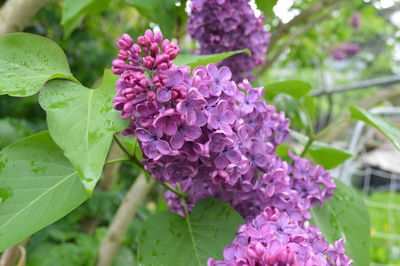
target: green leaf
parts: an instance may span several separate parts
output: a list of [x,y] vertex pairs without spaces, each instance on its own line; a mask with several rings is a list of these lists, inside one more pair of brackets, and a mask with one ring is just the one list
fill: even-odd
[[244,223],[240,215],[235,211],[226,203],[216,199],[205,199],[197,203],[189,217],[185,218],[168,211],[161,212],[150,217],[144,224],[138,244],[138,260],[140,265],[160,265],[169,266],[192,265],[205,265],[209,257],[221,260],[224,247],[228,245],[234,238],[237,227]]
[[172,0],[145,0],[147,1],[139,0],[126,0],[127,3],[137,8],[140,14],[156,24],[158,24],[165,38],[173,38],[173,32],[175,28],[179,11],[179,7],[175,4],[180,1]]
[[198,66],[202,65],[204,66],[211,63],[217,63],[228,57],[235,55],[235,54],[246,53],[250,55],[250,51],[248,49],[244,49],[244,50],[233,51],[215,54],[205,55],[199,55],[179,54],[178,57],[174,60],[174,64],[179,66],[184,65],[189,65],[192,69]]
[[257,7],[263,12],[266,19],[271,20],[269,17],[274,15],[273,8],[277,2],[279,0],[256,0]]
[[41,92],[39,98],[40,105],[47,111],[47,121],[50,133],[55,142],[63,149],[65,155],[77,169],[88,192],[92,191],[101,175],[102,170],[112,139],[113,134],[127,127],[127,121],[122,120],[119,113],[112,108],[112,103],[115,92],[115,83],[117,78],[110,70],[105,71],[103,83],[96,89],[89,89],[80,85],[67,81],[57,80],[47,83]]
[[0,95],[5,94],[12,96],[29,96],[38,92],[48,80],[59,78],[67,79],[77,82],[75,78],[71,74],[66,56],[58,45],[49,39],[36,35],[24,33],[15,33],[10,35],[0,36]]
[[393,143],[396,148],[400,151],[400,127],[394,124],[378,115],[374,114],[362,109],[355,107],[350,107],[351,115],[353,119],[362,121],[375,128],[383,134]]
[[76,171],[64,156],[59,148],[52,140],[48,132],[44,131],[9,145],[0,152],[0,187],[8,191],[8,196],[0,204],[0,252],[28,237],[32,234],[63,217],[77,207],[88,198]]
[[64,5],[62,9],[62,13],[61,24],[64,29],[64,37],[68,37],[75,28],[80,25],[84,17],[88,14],[94,14],[99,13],[107,8],[110,0],[78,0],[80,1],[72,0],[64,0]]
[[327,199],[323,206],[317,205],[312,208],[313,220],[322,232],[327,241],[332,243],[340,238],[344,238],[346,242],[345,246],[347,255],[355,261],[355,266],[359,265],[360,266],[369,265],[370,225],[368,210],[361,196],[353,189],[335,178],[335,181],[337,188],[332,199]]
[[288,80],[286,81],[276,82],[265,85],[266,95],[266,97],[270,99],[275,96],[282,93],[287,94],[291,96],[296,99],[299,99],[307,95],[312,88],[311,84],[310,83],[299,80]]
[[[348,159],[354,155],[342,149],[336,148],[329,145],[325,143],[314,141],[312,145],[309,148],[307,152],[316,163],[321,165],[327,170],[332,169],[336,167],[341,164]],[[292,137],[304,145],[308,142],[308,137],[296,131],[291,132]]]

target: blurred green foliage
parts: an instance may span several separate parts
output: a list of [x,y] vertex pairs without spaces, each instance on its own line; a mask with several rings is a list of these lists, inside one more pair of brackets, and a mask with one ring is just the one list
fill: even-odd
[[388,192],[375,192],[367,198],[367,203],[371,219],[371,260],[373,263],[399,265],[400,263],[400,194],[396,192],[392,194]]

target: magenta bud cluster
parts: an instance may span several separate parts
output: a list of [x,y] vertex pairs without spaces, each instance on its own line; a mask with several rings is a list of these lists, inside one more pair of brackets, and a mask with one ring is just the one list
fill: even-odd
[[270,35],[264,28],[264,16],[256,17],[254,10],[250,6],[249,0],[191,0],[189,21],[187,27],[188,31],[193,39],[199,41],[201,54],[211,54],[244,49],[248,48],[251,52],[251,56],[244,53],[232,56],[222,61],[218,66],[227,66],[231,69],[233,76],[233,80],[240,81],[253,78],[252,71],[254,68],[262,64],[265,60],[265,55],[267,51]]
[[[290,217],[290,222],[308,232],[306,228],[307,220],[311,218],[310,208],[316,204],[323,204],[325,199],[331,197],[336,187],[328,172],[318,165],[312,165],[308,160],[289,153],[291,163],[284,161],[276,154],[276,147],[291,134],[289,130],[290,122],[283,112],[278,112],[275,107],[264,102],[264,88],[254,88],[247,79],[238,84],[232,81],[232,72],[226,65],[219,68],[215,65],[199,66],[192,70],[187,66],[175,66],[172,61],[179,52],[179,46],[163,39],[161,33],[147,32],[134,43],[128,35],[124,34],[118,43],[120,51],[117,59],[113,61],[113,72],[120,76],[117,82],[114,109],[121,111],[122,118],[130,121],[129,126],[122,134],[136,136],[143,152],[143,163],[146,170],[158,181],[167,183],[174,187],[180,186],[187,197],[186,202],[190,210],[201,199],[211,197],[218,198],[232,205],[246,220],[248,226],[263,212],[275,212],[275,216]],[[171,210],[184,215],[181,199],[169,190],[166,194],[166,200]],[[261,240],[263,245],[267,248],[269,239]],[[286,248],[289,242],[281,242],[282,248]],[[259,265],[258,264],[227,264],[225,265]],[[256,251],[252,256],[264,257]],[[311,247],[316,255],[322,252]]]

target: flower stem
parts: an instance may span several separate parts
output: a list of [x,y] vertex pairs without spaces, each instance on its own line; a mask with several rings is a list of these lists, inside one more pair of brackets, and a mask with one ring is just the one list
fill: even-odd
[[116,136],[117,135],[113,135],[113,138],[118,145],[124,153],[128,156],[128,160],[132,162],[137,166],[143,170],[144,170],[144,167],[140,162],[134,155],[130,154],[128,150],[126,148],[120,141]]
[[170,185],[166,183],[160,182],[160,184],[166,188],[168,190],[169,190],[174,193],[181,199],[187,199],[188,197],[189,196],[185,194],[182,190],[180,186],[180,184],[178,184],[180,189],[176,189]]
[[314,141],[314,137],[309,137],[308,141],[305,146],[301,154],[300,153],[300,157],[302,157],[306,154],[308,150],[311,146]]
[[[186,197],[180,197],[181,203],[184,209],[185,215],[187,218],[189,215],[187,204],[185,198]],[[179,195],[185,195],[183,191],[180,183],[177,183],[177,192],[180,194],[177,194],[177,195],[181,194]]]
[[116,136],[117,135],[113,135],[113,138],[114,140],[125,154],[130,158],[132,157],[132,156],[126,148],[125,146],[124,148],[124,146]]
[[124,162],[131,161],[129,158],[119,158],[117,159],[111,160],[106,162],[105,164],[111,164],[120,162]]
[[340,124],[347,122],[351,120],[348,116],[347,118],[342,119],[337,121],[330,124],[322,130],[317,134],[316,133],[315,138],[316,140],[322,137],[323,136],[333,128]]

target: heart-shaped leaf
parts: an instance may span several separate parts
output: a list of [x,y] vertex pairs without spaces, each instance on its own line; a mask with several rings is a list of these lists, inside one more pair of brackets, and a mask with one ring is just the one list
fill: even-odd
[[351,118],[362,121],[375,128],[383,134],[393,143],[396,148],[400,151],[400,127],[394,124],[378,115],[374,114],[362,109],[355,107],[350,107],[351,114]]
[[57,80],[47,83],[41,92],[39,97],[39,101],[42,107],[46,110],[47,116],[47,121],[50,133],[55,142],[63,149],[65,155],[77,169],[88,192],[91,193],[101,175],[102,170],[112,139],[114,133],[126,128],[128,122],[121,119],[119,113],[112,108],[112,103],[115,92],[115,86],[116,78],[110,71],[106,71],[104,77],[103,83],[96,89],[89,89],[69,81],[61,80]]
[[242,217],[226,203],[216,199],[205,199],[197,203],[189,217],[184,218],[174,213],[167,211],[161,212],[149,218],[144,224],[138,245],[138,258],[139,264],[144,265],[182,266],[186,265],[206,265],[208,258],[212,257],[218,259],[222,257],[224,247],[228,245],[234,238],[237,227],[244,223]]
[[340,181],[335,179],[335,181],[337,188],[332,199],[327,199],[323,206],[317,205],[312,208],[313,220],[320,229],[327,240],[331,243],[341,238],[344,238],[346,242],[345,246],[347,255],[355,261],[355,266],[369,265],[370,258],[369,254],[370,236],[370,224],[368,210],[361,196],[353,189]]
[[0,153],[0,252],[28,237],[32,234],[66,215],[87,199],[87,195],[76,171],[70,163],[63,155],[61,150],[53,141],[48,132],[44,131],[14,143],[4,148]]
[[49,39],[36,35],[24,33],[16,33],[0,37],[0,95],[5,94],[12,96],[27,96],[32,95],[38,92],[48,80],[59,78],[67,79],[77,82],[75,78],[71,74],[66,56],[58,45]]
[[242,53],[246,53],[250,55],[250,51],[247,49],[243,49],[245,50],[231,51],[222,53],[205,55],[199,55],[179,54],[177,57],[174,61],[174,64],[179,66],[183,65],[187,65],[191,67],[192,69],[200,65],[205,66],[208,64],[213,63],[217,63],[231,56]]

